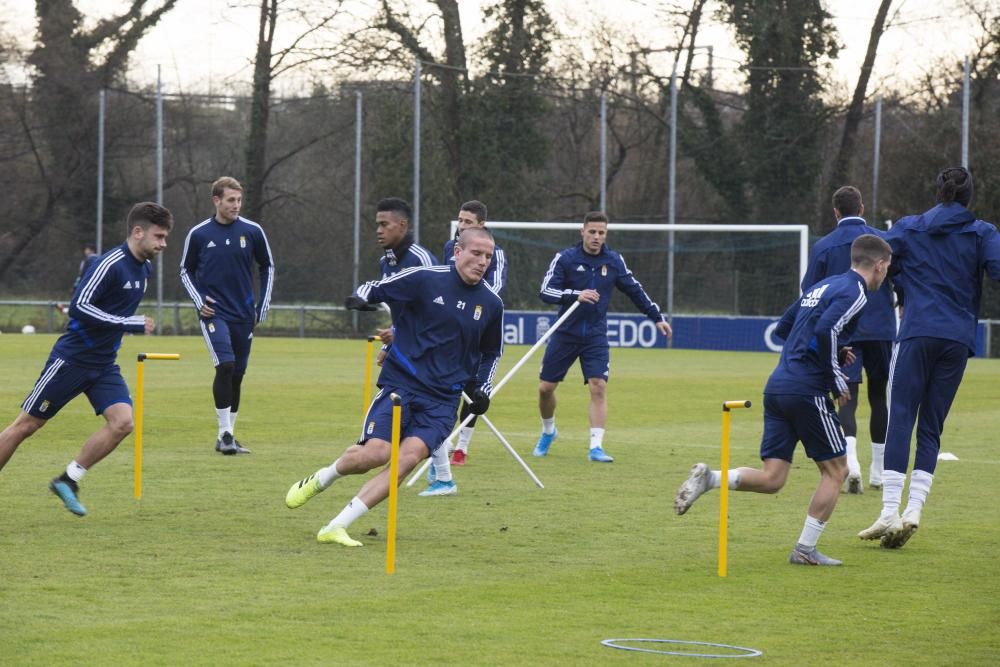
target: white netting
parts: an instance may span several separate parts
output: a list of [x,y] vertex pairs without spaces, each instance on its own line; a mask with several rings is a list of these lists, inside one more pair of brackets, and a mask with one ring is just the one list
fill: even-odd
[[[808,253],[808,228],[803,225],[696,225],[612,224],[608,233],[608,247],[622,253],[630,269],[665,314],[672,304],[672,314],[777,315],[797,296]],[[503,296],[506,307],[511,310],[537,310],[547,308],[538,297],[540,283],[555,253],[580,241],[579,223],[489,222],[488,226],[507,255],[509,266],[508,280]],[[616,290],[611,305],[611,312],[632,312],[635,308],[627,298]],[[670,294],[670,231],[673,235],[673,288]]]

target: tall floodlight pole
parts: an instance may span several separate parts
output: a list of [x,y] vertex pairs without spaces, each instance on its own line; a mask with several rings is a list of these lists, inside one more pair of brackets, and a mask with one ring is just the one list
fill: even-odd
[[[676,155],[677,97],[676,65],[670,78],[670,129],[669,154],[668,217],[668,223],[673,226],[676,222]],[[675,234],[672,228],[668,233],[668,255],[667,320],[672,323],[674,292],[675,248]]]
[[[161,66],[157,65],[156,123],[156,203],[163,206],[163,134],[164,130],[163,119],[163,101],[161,71]],[[156,290],[156,321],[162,323],[163,289],[163,257],[161,256],[156,263],[156,275],[157,279]]]
[[882,97],[878,96],[875,103],[875,117],[873,157],[873,177],[871,203],[871,220],[874,225],[877,221],[877,204],[880,162],[881,119],[882,111]]
[[607,193],[607,94],[606,91],[601,93],[600,104],[600,205],[599,207],[602,212],[606,212]]
[[413,170],[413,223],[414,242],[419,243],[420,203],[420,171],[421,145],[420,141],[421,127],[421,62],[418,57],[415,62],[414,85],[414,143]]
[[99,95],[98,134],[97,185],[96,220],[96,250],[98,255],[103,254],[103,207],[104,185],[104,150],[105,140],[104,136],[105,122],[105,89],[100,89]]
[[962,130],[961,153],[961,165],[967,169],[969,161],[969,124],[970,102],[970,60],[967,55],[964,60],[963,86],[962,109]]
[[[361,158],[362,136],[362,92],[358,91],[356,95],[355,122],[356,127],[355,136],[355,154],[354,169],[355,173],[354,184],[354,236],[353,240],[354,246],[352,280],[352,290],[359,284],[360,251],[361,188]],[[352,325],[354,330],[358,331],[358,313],[355,309],[352,313]]]

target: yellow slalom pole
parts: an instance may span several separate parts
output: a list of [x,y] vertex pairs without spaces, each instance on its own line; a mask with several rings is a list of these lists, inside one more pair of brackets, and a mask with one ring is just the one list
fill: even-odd
[[398,497],[399,452],[401,432],[401,398],[394,393],[390,396],[393,402],[392,435],[389,474],[389,498],[386,559],[386,574],[393,574],[395,570],[396,532]]
[[134,457],[134,495],[135,499],[141,499],[142,487],[142,465],[143,411],[144,377],[144,355],[140,354],[137,361],[136,378],[136,402],[134,418],[135,430]]
[[722,409],[721,465],[719,539],[718,556],[718,576],[727,577],[728,499],[728,477],[730,454],[730,439],[731,409],[751,407],[751,401],[747,400],[728,401],[723,404]]
[[136,403],[134,411],[135,436],[134,455],[134,498],[141,499],[142,493],[142,480],[143,428],[144,380],[144,360],[180,360],[180,354],[172,353],[138,353],[137,358],[136,383]]
[[372,369],[374,341],[382,339],[377,335],[370,335],[367,339],[367,348],[365,368],[363,416],[367,413],[371,399]]

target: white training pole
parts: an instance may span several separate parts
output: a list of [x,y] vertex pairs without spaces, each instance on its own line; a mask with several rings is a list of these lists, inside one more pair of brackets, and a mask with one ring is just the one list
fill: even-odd
[[[575,301],[567,310],[543,335],[494,387],[490,393],[491,400],[498,392],[526,362],[540,346],[544,344],[575,310],[581,302]],[[415,471],[407,482],[407,487],[412,486],[425,472],[432,460],[428,457]],[[447,439],[455,437],[464,426],[472,419],[473,415],[469,414],[452,432]]]
[[529,476],[539,488],[545,488],[543,484],[526,463],[517,453],[512,447],[506,439],[485,415],[480,415],[480,417],[500,441],[511,455],[522,467]]

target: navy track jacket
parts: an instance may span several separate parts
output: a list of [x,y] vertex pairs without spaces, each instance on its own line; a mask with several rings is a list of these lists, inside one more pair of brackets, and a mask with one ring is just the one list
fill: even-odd
[[382,277],[384,279],[405,269],[423,266],[432,266],[438,263],[433,254],[421,245],[414,243],[412,237],[408,235],[397,249],[385,249],[383,256],[379,258],[379,264]]
[[[208,303],[216,311],[216,316],[226,321],[255,323],[265,321],[273,289],[275,266],[266,236],[260,225],[240,217],[227,226],[217,222],[213,216],[192,228],[186,237],[181,262],[180,278],[196,309],[200,310],[206,302],[206,297],[211,297],[215,303]],[[252,267],[255,262],[259,268],[259,285],[260,303],[255,305]]]
[[[843,218],[839,222],[837,228],[817,241],[811,251],[807,270],[801,285],[803,292],[810,286],[829,276],[838,275],[851,269],[851,244],[859,236],[866,234],[884,237],[884,233],[867,225],[863,218],[852,216]],[[868,294],[868,303],[859,317],[854,332],[851,336],[851,341],[894,341],[896,333],[896,321],[893,307],[892,284],[887,279],[877,291]]]
[[898,336],[899,340],[918,337],[933,337],[964,343],[974,355],[976,328],[980,306],[984,271],[994,280],[1000,280],[1000,235],[993,224],[978,219],[967,209],[956,202],[938,205],[922,214],[901,218],[884,236],[894,252],[892,267],[894,285],[904,296],[903,313]]
[[613,287],[617,287],[628,296],[640,311],[655,322],[665,321],[657,304],[653,302],[628,268],[622,256],[604,245],[598,255],[590,255],[582,248],[582,241],[556,254],[541,283],[540,298],[547,303],[561,304],[560,316],[576,301],[583,290],[592,289],[600,292],[600,300],[597,304],[582,303],[566,322],[561,325],[557,334],[583,337],[607,337],[606,317]]
[[102,368],[113,365],[124,332],[144,333],[144,316],[134,314],[144,295],[151,272],[151,263],[147,260],[139,260],[130,251],[126,242],[100,256],[87,271],[74,292],[69,309],[70,318],[65,332],[54,344],[52,355],[66,360],[73,364],[89,368]]
[[849,336],[853,325],[867,303],[867,287],[863,278],[852,269],[845,273],[827,278],[809,287],[807,291],[785,311],[775,330],[775,335],[785,340],[778,364],[766,383],[764,393],[816,396],[831,393],[838,395],[846,393],[848,389],[845,375],[840,369],[838,354],[844,338]]
[[369,303],[392,302],[395,337],[378,379],[378,386],[407,389],[444,401],[455,401],[468,382],[474,379],[479,386],[489,393],[502,350],[503,304],[499,296],[481,282],[469,286],[459,276],[455,266],[438,266],[406,269],[386,279],[365,283],[354,292]]

